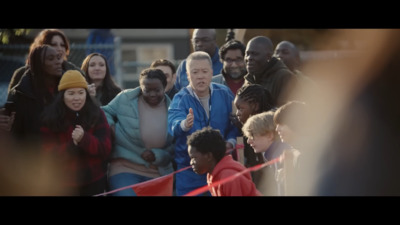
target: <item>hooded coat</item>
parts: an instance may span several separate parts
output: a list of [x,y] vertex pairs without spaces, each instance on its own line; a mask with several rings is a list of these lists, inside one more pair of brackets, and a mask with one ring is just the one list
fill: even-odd
[[[249,171],[229,181],[221,184],[210,188],[211,196],[260,196],[261,194],[256,188]],[[234,160],[233,160],[232,156],[228,155],[224,157],[217,163],[212,172],[207,174],[207,182],[210,187],[213,183],[234,175],[246,169],[242,164]]]
[[287,92],[291,90],[289,85],[294,85],[296,80],[293,74],[286,66],[281,60],[273,56],[266,65],[262,72],[258,74],[252,74],[248,73],[245,77],[245,81],[244,85],[249,84],[247,83],[254,84],[260,84],[270,92],[273,102],[274,106],[278,107],[286,103],[288,97]]

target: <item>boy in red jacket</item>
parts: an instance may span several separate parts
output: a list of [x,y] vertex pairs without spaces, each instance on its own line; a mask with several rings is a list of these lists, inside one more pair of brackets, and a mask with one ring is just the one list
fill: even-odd
[[212,196],[260,196],[261,194],[256,188],[252,180],[250,173],[248,172],[236,177],[232,180],[220,184],[213,187],[213,183],[234,175],[246,169],[243,165],[233,159],[231,155],[226,155],[226,148],[224,139],[218,130],[206,127],[193,133],[189,136],[187,141],[188,149],[188,153],[190,157],[190,165],[192,166],[194,173],[201,174],[207,173],[207,182]]

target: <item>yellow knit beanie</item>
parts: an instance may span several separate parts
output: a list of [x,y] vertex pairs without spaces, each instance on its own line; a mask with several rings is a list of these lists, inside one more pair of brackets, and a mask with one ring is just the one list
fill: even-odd
[[88,89],[88,86],[86,81],[83,75],[77,70],[67,70],[63,75],[60,81],[58,88],[59,91],[71,88],[84,88]]

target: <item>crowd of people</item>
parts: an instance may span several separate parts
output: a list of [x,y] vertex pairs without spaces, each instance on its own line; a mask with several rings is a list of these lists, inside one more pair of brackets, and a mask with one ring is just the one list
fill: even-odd
[[[176,67],[169,59],[155,59],[150,67],[140,71],[139,87],[123,89],[114,82],[111,68],[106,56],[99,52],[88,52],[80,68],[68,61],[69,41],[64,33],[57,29],[45,29],[36,36],[31,46],[25,66],[15,71],[9,86],[7,104],[0,109],[0,130],[3,142],[7,143],[22,154],[42,156],[58,165],[55,169],[60,175],[55,186],[62,190],[55,195],[92,196],[103,193],[108,196],[138,196],[134,189],[125,187],[150,181],[168,175],[174,174],[173,196],[184,196],[207,186],[206,190],[195,195],[200,196],[293,196],[358,194],[341,182],[339,175],[343,173],[328,156],[337,154],[330,151],[314,153],[310,144],[315,126],[308,126],[310,115],[316,115],[316,101],[303,93],[311,93],[317,97],[317,82],[303,72],[299,51],[293,42],[285,40],[274,46],[270,38],[263,36],[252,37],[246,44],[234,39],[228,40],[221,46],[217,46],[215,29],[195,29],[191,38],[194,51]],[[315,172],[320,167],[318,155],[322,155],[322,162],[330,162],[331,167]],[[378,188],[359,193],[383,194]],[[311,172],[316,175],[308,182]],[[342,189],[331,189],[335,185]],[[258,170],[249,170],[258,166]]]

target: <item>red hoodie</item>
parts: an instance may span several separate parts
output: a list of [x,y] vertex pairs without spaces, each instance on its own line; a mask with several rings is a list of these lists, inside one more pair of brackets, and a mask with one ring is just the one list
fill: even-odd
[[[255,185],[252,180],[250,172],[241,175],[225,183],[210,188],[211,196],[261,196],[261,193],[256,189]],[[231,155],[227,155],[219,161],[213,170],[211,174],[209,172],[207,175],[207,182],[210,187],[212,183],[224,179],[242,171],[246,169],[242,164],[234,160]]]

